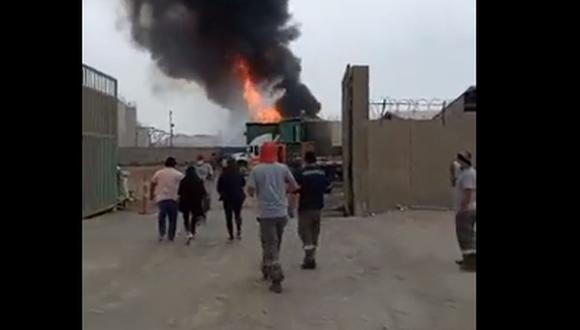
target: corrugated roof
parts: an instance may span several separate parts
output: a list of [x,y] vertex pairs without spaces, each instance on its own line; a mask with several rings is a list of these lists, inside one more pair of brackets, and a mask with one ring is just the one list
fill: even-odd
[[451,102],[447,104],[445,108],[438,112],[434,117],[436,118],[441,117],[441,115],[445,112],[446,108],[450,107],[451,105],[464,97],[466,93],[475,92],[476,90],[476,86],[474,85],[468,88],[459,96]]

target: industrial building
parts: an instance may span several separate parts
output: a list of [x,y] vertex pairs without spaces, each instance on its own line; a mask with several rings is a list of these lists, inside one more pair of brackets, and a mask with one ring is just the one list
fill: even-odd
[[131,147],[136,146],[137,142],[137,109],[134,104],[128,103],[123,100],[119,99],[118,102],[118,147]]
[[471,86],[464,92],[458,97],[443,108],[439,113],[435,115],[433,119],[442,119],[440,120],[450,119],[463,118],[467,116],[475,116],[476,108],[476,86]]

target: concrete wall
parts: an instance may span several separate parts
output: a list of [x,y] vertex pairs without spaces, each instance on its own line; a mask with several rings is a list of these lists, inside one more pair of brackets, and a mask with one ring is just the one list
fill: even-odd
[[128,105],[121,101],[118,101],[118,141],[119,147],[132,147],[136,146],[137,141],[137,131],[136,133],[137,125],[137,118],[136,107]]
[[[392,208],[398,203],[408,205],[411,198],[410,183],[410,169],[411,165],[409,135],[410,125],[410,121],[397,121],[393,122],[384,120],[386,121],[370,121],[368,130],[372,131],[372,137],[369,141],[369,170],[368,174],[372,179],[371,186],[367,187],[370,191],[369,196],[369,204],[371,212],[379,212],[383,206],[385,209]],[[382,155],[376,155],[378,151]]]
[[345,197],[346,203],[345,207],[348,214],[358,216],[365,214],[368,208],[367,187],[368,156],[367,149],[368,149],[367,126],[369,111],[369,70],[368,66],[347,66],[343,79],[342,85],[343,95],[342,105],[343,149],[343,162]]
[[369,212],[379,212],[393,208],[398,204],[413,206],[430,206],[451,207],[453,202],[449,180],[449,165],[459,150],[471,150],[476,163],[476,155],[475,116],[447,121],[444,125],[441,120],[423,121],[370,121],[368,127],[369,149],[369,177],[368,194]]
[[212,153],[219,153],[220,149],[218,148],[206,148],[202,147],[196,148],[182,148],[178,147],[172,148],[150,148],[130,147],[128,148],[119,148],[119,161],[120,165],[128,166],[129,165],[152,165],[163,164],[166,158],[170,156],[175,157],[178,163],[182,164],[188,162],[193,162],[197,160],[198,155],[204,155],[208,160]]
[[329,121],[317,120],[313,120],[309,121],[303,121],[303,128],[305,132],[304,137],[304,141],[311,142],[317,155],[323,156],[327,156],[332,154],[332,133],[334,122]]
[[332,121],[331,128],[331,132],[332,146],[335,147],[342,146],[342,122],[340,121]]
[[354,197],[352,185],[352,171],[352,152],[353,148],[352,143],[352,77],[349,64],[347,67],[343,76],[342,85],[342,102],[341,106],[342,116],[342,149],[343,177],[343,185],[345,204],[345,210],[347,215],[353,215],[354,211]]
[[[219,145],[221,141],[220,137],[216,135],[196,135],[176,134],[173,138],[173,147],[209,147]],[[169,145],[169,135],[161,144]]]
[[452,192],[450,185],[449,165],[459,150],[471,150],[476,163],[476,116],[474,112],[467,113],[459,110],[463,108],[462,97],[451,104],[446,115],[433,120],[368,120],[369,107],[368,88],[369,75],[367,66],[348,66],[343,77],[342,88],[342,142],[345,206],[348,214],[360,216],[373,212],[380,212],[394,208],[398,204],[410,206],[424,206],[451,207],[453,203]]

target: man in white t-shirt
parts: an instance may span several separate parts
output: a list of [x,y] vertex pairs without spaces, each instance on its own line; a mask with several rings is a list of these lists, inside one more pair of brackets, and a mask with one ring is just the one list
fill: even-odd
[[458,242],[463,258],[463,259],[457,262],[463,271],[475,271],[476,267],[476,238],[475,234],[476,214],[476,171],[472,165],[470,152],[462,152],[457,154],[457,160],[461,166],[461,172],[457,178],[456,185],[456,198],[455,202],[456,214],[456,231]]
[[[457,198],[457,193],[456,184],[462,170],[460,162],[458,160],[454,159],[451,164],[450,167],[450,182],[451,186],[452,200],[455,202],[458,197]],[[465,151],[465,155],[470,159],[471,159],[471,154],[469,151]]]
[[165,167],[157,171],[153,176],[151,180],[150,195],[151,200],[155,199],[159,209],[158,216],[159,242],[163,240],[166,234],[166,219],[169,218],[169,226],[167,234],[168,241],[173,241],[175,237],[178,212],[178,190],[180,182],[185,176],[175,168],[176,164],[176,160],[172,157],[168,157],[165,163]]

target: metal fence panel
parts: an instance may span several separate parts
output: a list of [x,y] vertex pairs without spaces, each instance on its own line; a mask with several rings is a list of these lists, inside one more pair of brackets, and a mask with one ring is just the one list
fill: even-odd
[[83,218],[105,210],[114,206],[117,200],[117,188],[116,169],[117,147],[115,141],[89,136],[83,136],[83,168],[82,172],[83,182]]
[[82,156],[82,175],[83,191],[82,216],[86,217],[113,207],[117,200],[117,186],[116,169],[118,161],[117,132],[117,83],[115,79],[87,66],[83,65],[82,70]]

